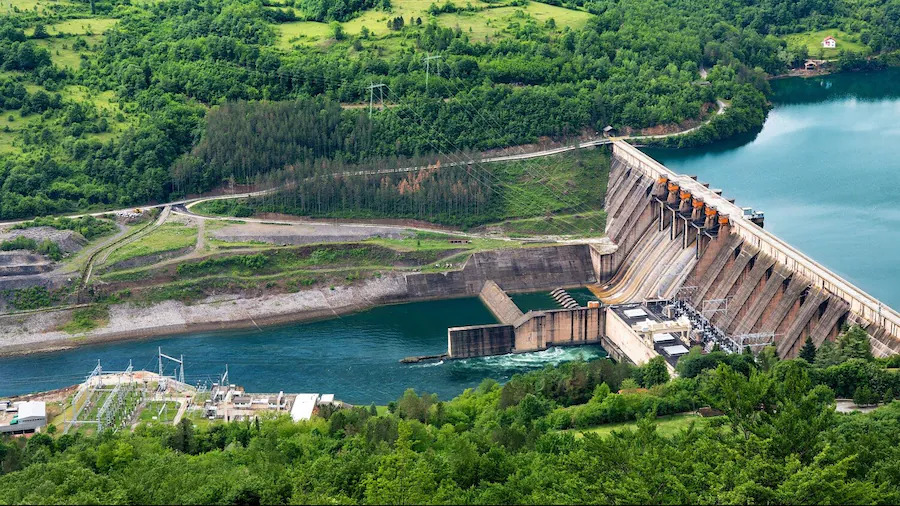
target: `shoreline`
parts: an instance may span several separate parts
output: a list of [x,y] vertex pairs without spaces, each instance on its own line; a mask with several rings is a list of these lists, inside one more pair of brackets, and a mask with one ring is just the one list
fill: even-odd
[[[176,337],[192,333],[240,330],[257,328],[260,332],[266,327],[331,319],[381,306],[433,300],[466,297],[462,295],[442,297],[416,297],[397,294],[384,301],[366,299],[362,302],[358,302],[336,306],[299,308],[294,311],[257,314],[236,315],[232,318],[223,318],[212,321],[187,321],[183,323],[156,325],[130,329],[110,330],[107,325],[84,334],[59,336],[63,331],[46,332],[44,337],[21,343],[0,344],[0,358],[68,350],[91,345],[163,337]],[[189,305],[179,302],[169,301],[148,306],[136,306],[126,303],[110,307],[119,314],[176,305],[176,309],[183,309],[189,313],[211,312],[224,302],[276,305],[290,305],[293,294],[263,295],[249,299],[237,298],[224,301],[209,300]],[[46,311],[37,315],[44,316],[49,313],[66,314],[72,312],[74,308],[66,308],[53,311]],[[334,291],[356,291],[360,288],[364,286],[336,287]],[[25,315],[8,315],[28,318],[36,314]],[[315,293],[321,290],[312,290],[305,293]]]
[[[585,285],[596,281],[605,258],[609,259],[615,248],[608,247],[600,250],[590,243],[478,252],[470,256],[461,269],[438,273],[394,272],[375,278],[368,278],[346,285],[313,287],[289,293],[268,294],[247,298],[240,294],[214,295],[192,304],[171,300],[145,305],[127,302],[109,306],[107,322],[101,327],[76,335],[61,330],[72,318],[74,307],[20,314],[0,315],[0,357],[63,350],[91,344],[202,332],[247,329],[332,318],[384,305],[475,296],[487,280],[502,282],[512,293]],[[531,271],[534,277],[524,280],[513,273]]]

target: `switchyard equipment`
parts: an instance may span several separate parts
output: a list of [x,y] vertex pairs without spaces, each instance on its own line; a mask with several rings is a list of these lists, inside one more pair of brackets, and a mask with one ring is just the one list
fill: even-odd
[[97,365],[87,377],[84,383],[80,386],[69,407],[73,414],[72,419],[66,420],[66,409],[63,414],[64,433],[68,433],[73,427],[94,426],[99,433],[109,429],[115,431],[126,425],[136,412],[146,395],[145,389],[138,386],[134,379],[134,370],[131,361],[125,371],[109,371],[104,373],[99,359]]

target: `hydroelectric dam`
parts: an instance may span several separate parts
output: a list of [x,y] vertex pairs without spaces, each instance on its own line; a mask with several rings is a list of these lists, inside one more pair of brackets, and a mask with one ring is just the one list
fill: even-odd
[[[818,347],[827,339],[834,339],[845,325],[856,324],[868,331],[875,356],[885,356],[900,352],[900,314],[764,229],[762,214],[737,204],[695,178],[675,173],[625,141],[614,141],[605,209],[607,213],[606,233],[615,245],[611,248],[590,244],[568,246],[568,253],[582,260],[569,263],[570,269],[555,288],[561,289],[583,279],[603,304],[521,314],[503,290],[516,290],[529,269],[513,260],[511,273],[501,269],[475,289],[502,324],[449,328],[447,358],[457,358],[539,350],[553,346],[601,343],[614,358],[643,363],[655,354],[663,355],[672,367],[687,347],[699,344],[708,351],[717,344],[735,353],[748,346],[755,351],[772,344],[780,357],[795,357],[808,336]],[[540,288],[554,288],[552,279],[543,279]]]

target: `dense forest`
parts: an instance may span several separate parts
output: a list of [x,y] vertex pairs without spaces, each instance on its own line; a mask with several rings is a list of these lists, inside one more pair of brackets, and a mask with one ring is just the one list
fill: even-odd
[[[38,434],[28,439],[0,439],[0,499],[5,504],[73,503],[138,504],[300,504],[339,503],[403,504],[724,503],[893,504],[900,501],[900,481],[897,477],[900,454],[900,403],[892,402],[897,383],[896,363],[872,360],[866,339],[853,330],[826,349],[805,348],[805,358],[779,361],[770,348],[758,356],[692,353],[678,364],[683,376],[672,380],[659,358],[639,368],[605,360],[574,362],[515,377],[502,386],[489,379],[448,402],[409,390],[383,413],[374,406],[322,411],[310,422],[293,423],[288,417],[195,426],[185,417],[178,426],[140,425],[134,432],[94,436]],[[694,417],[690,424],[668,435],[657,428],[655,417],[706,406],[724,414],[708,418]],[[842,396],[854,389],[861,404],[888,403],[871,414],[836,414],[835,393]],[[599,423],[633,422],[603,436]]]
[[[584,16],[574,29],[555,19],[534,17],[528,1],[516,0],[464,6],[444,1],[378,35],[374,26],[352,27],[369,13],[386,18],[411,8],[402,2],[300,0],[270,5],[254,0],[167,0],[135,4],[118,0],[63,2],[40,1],[32,8],[8,7],[0,22],[0,219],[160,201],[215,188],[232,176],[242,180],[234,165],[256,166],[255,175],[319,155],[344,161],[487,149],[593,133],[608,124],[624,130],[701,120],[718,98],[730,102],[727,112],[681,143],[706,142],[758,128],[764,120],[769,89],[765,76],[781,73],[805,58],[807,48],[790,46],[782,36],[796,31],[836,27],[856,35],[861,46],[884,57],[870,60],[847,54],[848,65],[878,66],[880,61],[894,61],[900,33],[900,0],[874,0],[870,2],[773,0],[754,4],[699,0],[579,0],[564,3],[558,14]],[[249,101],[271,139],[224,143],[214,133],[250,131],[228,112],[233,101]],[[323,43],[285,43],[284,32],[294,19],[326,19],[333,24]],[[499,8],[508,9],[510,22],[483,36],[444,18],[467,14],[459,20],[477,20]],[[388,105],[369,119],[366,109],[336,105],[365,103],[372,83],[384,83],[371,97]],[[301,100],[294,113],[270,116],[272,102]],[[440,55],[426,80],[423,56]],[[291,147],[273,148],[277,140],[290,138]],[[292,114],[305,114],[306,121],[294,124]]]

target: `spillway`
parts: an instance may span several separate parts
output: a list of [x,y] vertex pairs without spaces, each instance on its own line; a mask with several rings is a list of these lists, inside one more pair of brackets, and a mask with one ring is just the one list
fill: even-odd
[[818,345],[828,339],[834,339],[844,324],[859,324],[871,335],[874,354],[884,356],[900,351],[900,314],[846,281],[762,228],[762,216],[739,207],[696,179],[675,173],[623,141],[614,141],[606,208],[608,215],[606,233],[618,247],[612,262],[613,274],[593,290],[607,305],[663,299],[684,301],[703,313],[721,331],[732,337],[769,335],[772,339],[781,357],[794,356],[808,336]]

